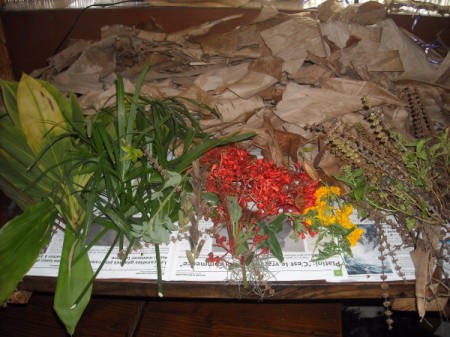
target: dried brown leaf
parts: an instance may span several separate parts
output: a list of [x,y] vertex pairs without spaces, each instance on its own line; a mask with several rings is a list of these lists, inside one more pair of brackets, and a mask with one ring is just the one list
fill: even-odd
[[297,83],[302,84],[310,84],[314,86],[320,86],[323,79],[328,78],[334,75],[333,71],[327,69],[317,64],[311,65],[303,65],[298,71],[290,75]]
[[259,92],[271,87],[279,81],[273,76],[267,74],[254,71],[248,71],[245,76],[238,81],[229,85],[227,88],[242,98],[247,99],[259,93]]
[[237,121],[245,121],[257,111],[265,106],[260,96],[255,95],[247,99],[243,99],[236,95],[227,91],[217,99],[215,107],[219,112],[222,116],[224,122]]
[[264,57],[266,58],[261,58],[251,61],[249,65],[249,70],[269,75],[273,77],[278,80],[281,80],[282,74],[282,66],[283,60],[279,58],[275,57]]
[[246,75],[248,71],[248,67],[249,63],[247,62],[232,66],[224,66],[220,68],[209,71],[197,77],[194,83],[200,88],[206,92],[210,91],[214,91],[220,93],[224,91],[230,85],[239,81]]
[[360,4],[355,4],[348,6],[340,12],[342,22],[343,21],[349,23],[356,23],[362,25],[372,25],[385,19],[386,17],[386,9],[384,5],[377,1],[370,1]]
[[325,51],[319,28],[315,20],[305,17],[289,19],[288,20],[261,32],[261,36],[268,47],[271,51],[273,56],[279,57],[285,61],[283,70],[292,73],[299,69],[307,55],[307,50],[319,56],[325,56]]

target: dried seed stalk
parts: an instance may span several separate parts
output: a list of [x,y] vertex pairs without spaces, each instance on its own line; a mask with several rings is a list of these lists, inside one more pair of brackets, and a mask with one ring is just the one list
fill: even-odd
[[[365,108],[362,113],[365,117],[363,122],[352,125],[346,125],[337,121],[331,127],[324,125],[316,126],[315,130],[321,130],[330,150],[345,163],[342,180],[352,189],[348,196],[352,199],[359,212],[374,220],[379,229],[380,259],[383,264],[386,257],[390,257],[395,264],[397,260],[394,252],[401,247],[391,246],[380,224],[386,223],[402,237],[402,246],[414,248],[420,261],[414,261],[419,266],[416,271],[416,294],[418,301],[419,315],[424,316],[426,308],[423,303],[434,284],[447,281],[442,274],[434,273],[436,266],[448,259],[450,230],[449,219],[449,193],[448,182],[450,178],[449,161],[450,147],[447,133],[428,139],[415,140],[411,137],[407,139],[395,131],[383,114],[381,108],[374,109],[367,100],[363,100]],[[430,122],[415,91],[408,91],[410,106],[409,111],[414,115],[413,119],[416,136],[431,135]],[[389,326],[392,322],[391,311],[386,307]],[[439,275],[440,280],[432,280],[432,274]],[[387,302],[388,295],[385,290],[383,294]],[[396,270],[401,273],[400,267],[395,265]],[[442,243],[439,247],[439,239]]]

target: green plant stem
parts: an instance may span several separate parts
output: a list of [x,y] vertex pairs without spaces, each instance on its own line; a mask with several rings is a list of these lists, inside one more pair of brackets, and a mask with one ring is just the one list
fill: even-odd
[[162,281],[161,262],[160,253],[159,244],[155,244],[155,250],[157,269],[157,285],[158,295],[159,297],[163,297],[163,288]]
[[245,263],[241,263],[241,269],[243,281],[243,285],[244,289],[248,289],[248,282],[246,272],[246,267]]

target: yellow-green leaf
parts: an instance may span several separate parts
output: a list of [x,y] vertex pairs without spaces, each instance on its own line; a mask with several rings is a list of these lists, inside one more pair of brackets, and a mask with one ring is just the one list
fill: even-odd
[[[42,170],[55,178],[59,178],[63,176],[62,168],[59,164],[63,161],[68,149],[70,145],[70,139],[62,139],[55,142],[55,137],[59,136],[67,132],[65,118],[60,109],[56,101],[40,82],[27,75],[23,75],[19,83],[17,93],[17,103],[19,114],[20,125],[25,135],[28,144],[37,158],[41,154],[42,150],[51,144],[50,147],[40,159],[38,163]],[[57,167],[59,171],[46,172],[50,169],[56,169]]]

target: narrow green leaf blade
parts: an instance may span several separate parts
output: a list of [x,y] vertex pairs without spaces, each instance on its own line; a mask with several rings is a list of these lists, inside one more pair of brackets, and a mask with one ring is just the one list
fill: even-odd
[[5,81],[0,81],[0,88],[2,92],[3,100],[5,107],[10,118],[12,123],[16,126],[20,125],[16,99],[17,87],[18,86],[17,82]]

